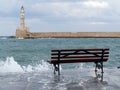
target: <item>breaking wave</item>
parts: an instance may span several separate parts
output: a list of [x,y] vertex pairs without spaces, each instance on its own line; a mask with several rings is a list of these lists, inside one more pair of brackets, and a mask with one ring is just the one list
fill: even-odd
[[30,65],[24,66],[21,65],[16,62],[13,57],[7,57],[5,61],[0,61],[0,73],[7,73],[14,72],[12,73],[17,72],[24,72],[22,73],[29,72],[37,72],[44,71],[48,71],[52,69],[51,65],[50,65],[46,62],[43,60],[40,62],[42,63],[35,66]]

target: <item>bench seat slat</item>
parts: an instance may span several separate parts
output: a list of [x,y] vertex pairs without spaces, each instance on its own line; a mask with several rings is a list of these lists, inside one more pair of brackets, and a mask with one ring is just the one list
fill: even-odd
[[[96,60],[100,59],[98,60],[102,61],[101,58],[96,57],[94,58],[63,58],[58,61],[67,60],[94,60],[95,59]],[[104,57],[103,60],[104,62],[104,59],[108,59],[108,57]],[[59,60],[57,59],[50,59],[53,60]]]
[[[60,55],[70,55],[68,54],[73,55],[77,55],[82,54],[86,54],[88,53],[82,52],[75,53],[71,52],[65,53],[61,52]],[[88,54],[102,54],[102,52],[89,52]],[[58,53],[53,53],[50,55],[58,55]],[[104,54],[109,54],[109,52],[104,52]]]
[[[67,59],[74,58],[95,58],[96,56],[89,56],[91,55],[85,56],[71,56],[67,55],[69,56],[61,56],[60,59],[65,58],[69,58]],[[51,59],[58,59],[58,56],[52,56]],[[110,55],[105,55],[102,57],[108,57]],[[100,55],[99,57],[101,57]],[[98,57],[99,56],[97,56],[97,57]]]
[[105,50],[106,51],[110,49],[108,48],[102,49],[96,48],[94,49],[68,49],[56,50],[52,50],[52,52],[56,52],[61,51],[61,52],[74,51],[85,51],[83,50],[92,51],[98,51]]
[[[52,64],[57,64],[58,62],[61,63],[71,63],[84,62],[97,62],[101,60],[102,59],[85,59],[77,60],[74,59],[70,60],[59,60],[61,61],[56,60],[48,61]],[[107,58],[102,60],[104,61],[104,62],[108,60]]]
[[[91,55],[96,54],[101,56],[102,53],[100,52],[88,53],[82,52],[78,52],[80,53],[62,53],[59,55]],[[53,53],[50,55],[54,56],[58,55],[58,53]],[[110,52],[105,52],[104,55],[108,55],[109,53]]]

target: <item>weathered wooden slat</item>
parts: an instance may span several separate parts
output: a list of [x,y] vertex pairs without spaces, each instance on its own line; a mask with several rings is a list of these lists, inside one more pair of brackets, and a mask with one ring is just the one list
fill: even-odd
[[[95,58],[61,58],[60,61],[65,60],[86,60],[87,59],[87,60],[100,59],[101,61],[103,60],[99,57],[93,57]],[[108,57],[104,57],[103,59],[108,59]],[[50,59],[53,60],[59,60],[57,59]]]
[[[91,51],[85,50],[83,51],[69,51],[63,52],[65,51],[60,51],[60,53],[73,53],[77,52],[75,53],[80,52],[92,52],[90,53],[94,52],[92,53],[97,52],[102,52],[102,50],[100,51]],[[55,52],[50,52],[53,53],[58,53],[59,51]],[[103,52],[110,52],[108,51],[104,50],[106,51]]]
[[[60,60],[58,63],[58,60],[54,60],[50,61],[51,64],[64,63],[76,63],[80,62],[78,63],[83,62],[98,62],[102,59],[81,59],[79,60],[74,59],[70,60]],[[104,62],[108,60],[107,58],[102,60],[104,61]]]
[[[67,59],[74,58],[95,58],[99,56],[89,56],[85,55],[87,56],[64,56],[66,57],[62,56],[61,55],[60,59],[65,58],[69,58]],[[58,59],[58,58],[57,54],[56,56],[52,56],[51,59]],[[109,55],[105,55],[102,57],[109,57]],[[100,55],[99,57],[101,57]]]
[[95,48],[93,49],[68,49],[56,50],[51,50],[51,52],[56,52],[61,51],[61,52],[74,51],[86,51],[84,50],[91,51],[98,51],[105,50],[106,51],[110,49],[108,48],[103,49],[99,48]]
[[[70,52],[64,53],[62,52],[59,54],[64,55],[70,55],[68,54],[73,55],[86,54],[102,54],[102,52],[91,52],[87,53],[85,52],[80,52],[76,53]],[[50,55],[58,55],[58,53],[53,53]],[[104,54],[109,54],[109,52],[104,52]]]

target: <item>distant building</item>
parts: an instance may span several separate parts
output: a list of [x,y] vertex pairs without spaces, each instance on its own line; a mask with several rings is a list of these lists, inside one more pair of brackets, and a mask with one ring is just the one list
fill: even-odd
[[20,15],[20,25],[21,26],[17,27],[16,32],[16,37],[19,38],[23,38],[29,36],[29,28],[25,26],[25,13],[23,5],[21,8]]

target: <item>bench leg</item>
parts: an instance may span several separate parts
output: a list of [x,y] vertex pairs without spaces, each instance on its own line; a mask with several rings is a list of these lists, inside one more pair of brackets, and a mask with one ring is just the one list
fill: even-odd
[[103,72],[104,74],[103,67],[103,62],[101,62],[101,81],[103,81]]
[[60,75],[60,71],[59,64],[54,64],[54,73],[55,75],[57,70],[58,74],[59,75]]
[[[103,62],[96,62],[98,63],[94,63],[96,64],[95,71],[96,76],[99,80],[100,78],[102,82],[103,80],[103,72],[104,74],[103,69]],[[101,73],[99,72],[98,74],[98,71],[101,71]]]

